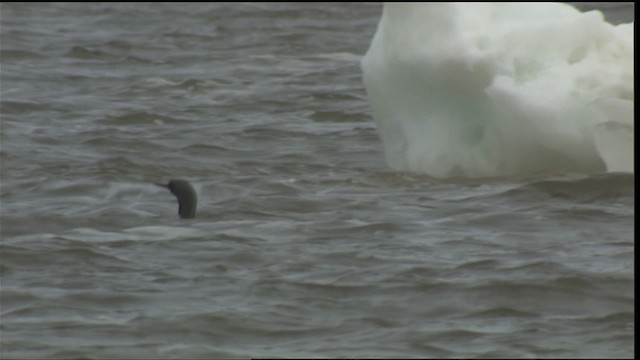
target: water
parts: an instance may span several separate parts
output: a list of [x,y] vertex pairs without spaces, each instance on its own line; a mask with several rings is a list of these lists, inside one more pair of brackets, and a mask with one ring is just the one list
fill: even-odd
[[[413,357],[578,357],[633,358],[634,300],[633,289],[634,175],[622,173],[584,175],[563,173],[477,180],[436,179],[420,174],[393,171],[387,166],[362,83],[359,59],[366,52],[380,17],[380,4],[52,4],[2,3],[1,8],[1,130],[0,357],[28,358]],[[189,179],[200,195],[197,218],[180,221],[173,195],[151,183],[173,178]],[[607,18],[614,23],[633,21],[633,4],[600,4]]]

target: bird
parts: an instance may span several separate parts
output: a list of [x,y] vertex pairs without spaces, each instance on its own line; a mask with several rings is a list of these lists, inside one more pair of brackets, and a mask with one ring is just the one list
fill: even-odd
[[185,219],[194,218],[196,213],[197,205],[197,196],[196,192],[190,183],[186,180],[174,179],[165,184],[161,183],[154,183],[155,185],[169,189],[172,194],[178,199],[179,209],[178,213],[180,218]]

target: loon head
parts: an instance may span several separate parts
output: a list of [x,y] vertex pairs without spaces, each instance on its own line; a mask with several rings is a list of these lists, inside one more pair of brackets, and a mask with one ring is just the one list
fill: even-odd
[[170,180],[168,184],[156,183],[156,185],[169,189],[174,196],[176,196],[179,205],[179,209],[178,213],[181,218],[194,218],[196,213],[197,203],[197,196],[195,190],[189,182],[185,180]]

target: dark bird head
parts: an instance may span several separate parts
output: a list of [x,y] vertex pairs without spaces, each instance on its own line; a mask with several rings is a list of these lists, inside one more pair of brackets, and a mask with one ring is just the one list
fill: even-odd
[[178,201],[179,207],[179,214],[180,218],[194,218],[196,213],[197,203],[197,196],[195,190],[188,181],[182,180],[170,180],[168,184],[154,183],[157,185],[169,189],[173,195],[175,195]]

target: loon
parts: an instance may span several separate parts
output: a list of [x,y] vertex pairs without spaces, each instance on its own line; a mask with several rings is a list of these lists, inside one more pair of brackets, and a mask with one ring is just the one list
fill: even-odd
[[155,185],[169,189],[173,195],[175,195],[178,201],[179,207],[178,215],[183,219],[195,217],[197,205],[197,196],[195,190],[189,182],[185,180],[175,180],[170,180],[168,184],[154,183]]

